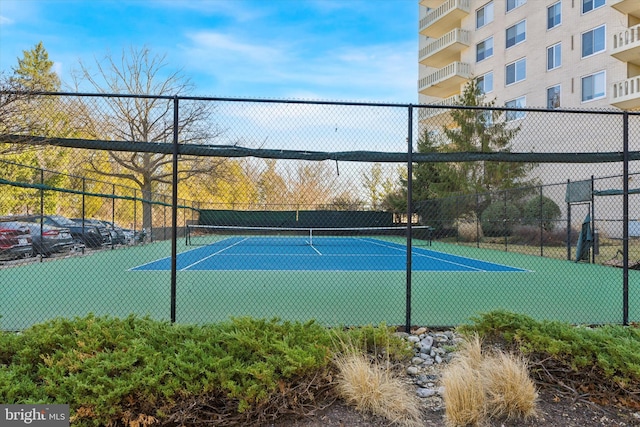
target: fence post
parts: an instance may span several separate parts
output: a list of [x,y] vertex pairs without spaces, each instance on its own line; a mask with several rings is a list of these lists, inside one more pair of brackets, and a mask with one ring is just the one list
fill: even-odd
[[407,227],[406,282],[406,307],[405,332],[410,333],[411,329],[411,315],[412,261],[412,215],[413,211],[412,194],[412,163],[413,141],[412,137],[413,117],[413,107],[409,104],[408,111],[408,125],[407,148]]
[[[82,224],[83,230],[85,225],[86,209],[85,202],[86,204],[86,178],[83,177],[82,180],[82,199],[81,197],[82,202],[81,211]],[[83,232],[84,234],[84,229]]]
[[[43,241],[43,226],[44,226],[43,222],[44,210],[44,169],[40,169],[40,182],[41,186],[40,193],[40,222],[39,220],[40,225],[39,230],[41,246],[44,248]],[[43,253],[40,254],[40,262],[44,261],[43,260]]]
[[137,197],[137,192],[135,188],[133,190],[133,220],[134,240],[134,244],[138,244],[137,243],[135,236],[135,232],[137,231],[137,200],[136,195]]
[[[567,201],[567,260],[571,261],[571,243],[572,245],[571,238],[571,205],[570,201]],[[570,179],[568,179],[567,182],[567,188],[570,188]]]
[[629,135],[628,112],[624,110],[623,115],[623,325],[627,326],[629,323],[629,273],[628,269],[629,255],[629,167]]
[[475,214],[476,220],[476,246],[479,250],[480,246],[480,232],[481,228],[480,213],[479,211],[480,207],[479,194],[476,188],[476,216]]
[[504,236],[505,252],[508,252],[508,245],[509,225],[510,219],[508,214],[507,203],[507,190],[505,190],[504,193],[504,218],[503,222],[504,226]]
[[544,186],[540,185],[540,239],[541,237],[540,244],[540,257],[545,256],[543,255],[544,241],[544,219],[543,214],[544,216],[543,209],[543,187]]
[[599,243],[598,233],[595,226],[596,225],[595,210],[595,198],[594,193],[595,189],[594,182],[594,175],[591,175],[591,193],[590,208],[591,222],[592,238],[591,263],[596,264],[596,256],[599,251],[598,247]]
[[171,249],[171,323],[176,323],[176,289],[177,285],[176,281],[177,259],[177,222],[178,188],[178,156],[179,152],[178,141],[178,126],[179,120],[178,107],[179,107],[177,94],[174,98],[173,136],[172,180],[172,226]]

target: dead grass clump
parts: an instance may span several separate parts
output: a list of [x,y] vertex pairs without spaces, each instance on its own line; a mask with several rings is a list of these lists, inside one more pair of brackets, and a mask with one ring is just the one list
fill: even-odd
[[483,238],[482,227],[478,224],[475,216],[463,219],[458,222],[458,237],[461,241],[466,242],[475,242]]
[[457,356],[443,373],[445,412],[447,424],[451,426],[478,426],[487,425],[491,419],[509,419],[528,418],[535,415],[538,396],[533,382],[529,377],[526,362],[521,358],[499,351],[488,353],[483,352],[480,338],[476,335],[464,343]]
[[461,358],[452,365],[443,373],[442,380],[444,387],[444,391],[442,396],[445,402],[445,412],[447,424],[453,426],[481,425],[486,418],[485,409],[485,395],[480,371],[467,359]]
[[491,418],[505,418],[509,419],[528,418],[534,415],[536,410],[537,392],[533,383],[529,376],[526,362],[522,358],[500,352],[483,359],[482,368],[485,392],[487,397],[486,402]]
[[371,362],[369,357],[365,354],[352,352],[347,352],[336,358],[335,363],[338,369],[337,384],[337,391],[347,404],[354,406],[359,411],[384,417],[394,424],[411,427],[420,425],[420,411],[416,396],[412,395],[399,378],[395,377],[389,368],[375,362]]

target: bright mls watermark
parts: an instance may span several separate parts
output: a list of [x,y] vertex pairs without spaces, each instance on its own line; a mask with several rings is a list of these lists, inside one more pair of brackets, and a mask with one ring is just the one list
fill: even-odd
[[49,405],[45,404],[15,404],[13,405],[0,405],[0,426],[5,427],[22,426],[26,425],[40,427],[69,427],[69,404],[53,404]]

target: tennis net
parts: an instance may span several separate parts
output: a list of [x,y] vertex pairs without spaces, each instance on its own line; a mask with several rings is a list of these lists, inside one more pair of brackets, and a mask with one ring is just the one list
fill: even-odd
[[[359,244],[357,240],[366,239],[376,239],[401,243],[406,242],[408,228],[404,226],[388,227],[321,228],[251,227],[204,225],[188,225],[186,231],[186,245],[191,246],[203,246],[215,244],[223,241],[228,243],[230,238],[244,245],[257,245],[272,246],[309,245],[318,246]],[[430,245],[431,241],[433,228],[429,226],[412,226],[412,242],[417,245]]]

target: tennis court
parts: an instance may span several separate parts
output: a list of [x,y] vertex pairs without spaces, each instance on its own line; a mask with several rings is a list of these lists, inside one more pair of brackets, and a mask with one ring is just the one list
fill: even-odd
[[[226,236],[199,245],[179,243],[176,291],[176,320],[180,323],[205,323],[227,320],[231,315],[306,321],[312,319],[329,326],[379,324],[404,325],[407,296],[406,254],[401,237],[358,237],[351,240],[341,236],[334,242],[315,237],[313,246],[324,255],[316,254],[308,243],[275,245],[259,236],[234,245],[239,236]],[[439,326],[457,325],[467,322],[471,316],[494,309],[506,309],[539,318],[590,324],[622,322],[622,269],[445,243],[414,240],[412,253],[411,322],[416,325]],[[74,257],[39,262],[13,268],[0,269],[0,328],[8,330],[18,330],[55,317],[83,316],[89,313],[122,317],[133,314],[169,321],[171,304],[170,240]],[[639,271],[629,271],[630,321],[640,321]]]
[[[359,236],[330,236],[327,229],[288,229],[289,235],[282,235],[283,229],[273,229],[278,235],[263,235],[272,229],[251,229],[249,234],[216,236],[210,243],[193,243],[197,248],[180,253],[177,257],[177,271],[340,271],[344,272],[357,271],[406,271],[407,261],[406,241],[400,244],[387,237],[365,237],[378,230],[368,229],[357,229]],[[422,247],[412,248],[412,271],[453,272],[524,272],[527,270],[519,268],[446,253]],[[166,257],[135,267],[133,271],[165,271],[171,269],[171,257]],[[221,228],[229,234],[230,228]],[[200,241],[210,236],[201,236]],[[237,229],[234,234],[245,230]],[[383,228],[386,233],[391,229]],[[218,230],[212,227],[208,230]]]

